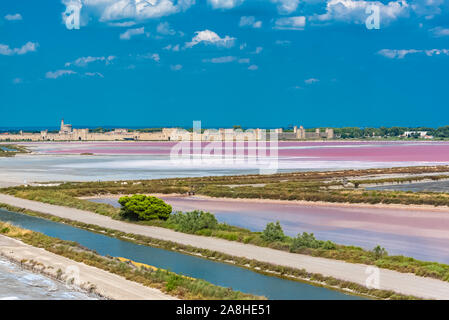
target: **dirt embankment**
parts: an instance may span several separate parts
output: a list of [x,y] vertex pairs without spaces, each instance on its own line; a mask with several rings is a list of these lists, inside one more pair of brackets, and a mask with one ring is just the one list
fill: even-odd
[[121,300],[159,300],[176,299],[156,289],[147,287],[103,270],[80,263],[47,251],[43,249],[34,247],[15,239],[0,235],[0,255],[19,264],[24,268],[28,269],[34,272],[40,273],[52,278],[57,279],[66,283],[108,299]]

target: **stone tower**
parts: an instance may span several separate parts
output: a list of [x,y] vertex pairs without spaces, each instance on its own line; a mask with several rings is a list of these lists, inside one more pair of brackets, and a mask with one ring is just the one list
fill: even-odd
[[299,139],[304,139],[306,138],[305,129],[302,127],[304,126],[300,126],[298,130],[297,128],[296,134],[296,138]]

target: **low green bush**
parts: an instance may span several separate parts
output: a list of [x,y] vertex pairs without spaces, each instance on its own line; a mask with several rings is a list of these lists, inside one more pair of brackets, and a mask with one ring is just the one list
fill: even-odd
[[166,224],[173,225],[175,230],[187,233],[195,233],[199,231],[204,229],[215,230],[218,226],[218,222],[214,215],[208,212],[197,210],[193,211],[184,213],[180,212],[170,215],[170,216]]
[[336,244],[328,240],[328,241],[317,240],[314,235],[315,234],[311,233],[303,232],[302,234],[298,234],[297,237],[294,238],[290,247],[290,251],[295,252],[300,249],[304,248],[317,249],[321,248],[327,250],[333,250],[337,248]]
[[372,251],[376,260],[380,259],[388,255],[388,252],[385,250],[386,249],[378,245]]
[[172,212],[172,207],[160,199],[152,196],[138,195],[134,195],[130,197],[129,196],[121,197],[118,201],[122,207],[120,211],[120,216],[126,219],[135,220],[141,220],[145,221],[152,220],[167,220]]
[[286,237],[285,236],[279,221],[275,222],[277,223],[269,223],[267,224],[265,229],[262,234],[262,239],[268,242],[273,242],[280,241],[280,242],[284,241]]

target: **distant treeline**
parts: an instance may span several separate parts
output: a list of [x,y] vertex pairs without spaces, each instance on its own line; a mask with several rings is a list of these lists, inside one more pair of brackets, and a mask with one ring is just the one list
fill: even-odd
[[[428,136],[432,136],[435,138],[449,138],[449,126],[445,126],[434,129],[436,128],[424,127],[394,127],[386,128],[388,127],[372,128],[344,127],[345,128],[334,128],[334,132],[336,137],[344,139],[359,138],[380,137],[384,138],[393,137],[397,137],[404,134],[405,132],[409,132],[426,131]],[[413,138],[419,138],[419,134],[415,134],[410,136]]]

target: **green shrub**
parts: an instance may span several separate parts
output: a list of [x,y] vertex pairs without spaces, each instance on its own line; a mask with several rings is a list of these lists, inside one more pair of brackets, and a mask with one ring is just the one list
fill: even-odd
[[189,212],[185,213],[179,212],[171,215],[167,222],[167,223],[175,226],[175,230],[188,233],[195,233],[199,231],[204,229],[208,229],[213,230],[218,228],[218,222],[214,215],[208,212],[196,210]]
[[376,260],[380,259],[388,255],[388,252],[384,249],[386,248],[380,247],[378,244],[372,251],[373,254]]
[[284,241],[285,237],[284,233],[280,224],[278,220],[276,223],[269,223],[267,224],[265,229],[262,234],[262,239],[268,242],[273,242],[280,241],[280,242]]
[[183,279],[182,277],[176,274],[170,274],[170,275],[166,284],[166,288],[167,292],[170,292],[177,288],[180,283]]
[[5,227],[1,229],[0,232],[0,233],[4,233],[5,234],[10,232],[10,228],[9,227]]
[[292,252],[298,251],[297,250],[305,248],[314,249],[319,249],[319,248],[327,250],[331,250],[336,249],[336,244],[331,241],[327,241],[317,240],[314,235],[315,234],[311,233],[303,232],[302,234],[298,234],[296,238],[294,238],[291,244],[290,249]]
[[166,220],[168,219],[172,211],[172,207],[160,199],[152,196],[138,195],[129,196],[121,197],[118,202],[122,205],[121,206],[120,216],[132,220],[142,220],[146,221],[155,219]]
[[337,248],[336,245],[336,244],[329,240],[328,240],[326,241],[325,241],[321,247],[326,250],[333,250]]

